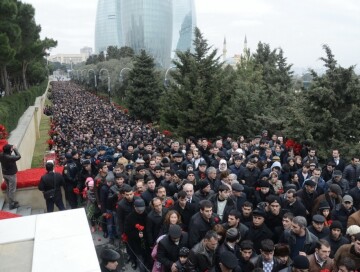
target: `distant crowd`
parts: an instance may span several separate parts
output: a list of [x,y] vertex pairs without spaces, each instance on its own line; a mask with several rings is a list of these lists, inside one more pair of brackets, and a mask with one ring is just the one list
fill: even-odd
[[125,243],[132,268],[142,271],[263,271],[267,272],[288,271],[340,271],[344,272],[360,270],[360,156],[351,158],[349,162],[344,160],[340,149],[329,150],[329,159],[321,166],[312,143],[305,140],[299,150],[287,147],[282,136],[265,130],[250,138],[226,136],[214,139],[188,137],[185,142],[179,142],[170,138],[170,132],[161,132],[149,124],[133,119],[119,107],[68,82],[53,82],[51,96],[52,106],[45,110],[52,115],[51,136],[59,163],[64,165],[64,186],[68,205],[72,208],[85,206],[91,231],[101,231],[111,244]]

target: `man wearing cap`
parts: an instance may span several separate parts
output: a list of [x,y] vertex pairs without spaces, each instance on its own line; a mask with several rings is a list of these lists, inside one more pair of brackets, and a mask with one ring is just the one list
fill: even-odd
[[83,159],[81,162],[82,167],[78,176],[78,180],[77,189],[78,187],[81,192],[85,187],[85,182],[88,177],[92,177],[94,179],[97,174],[97,172],[96,167],[92,164],[90,159]]
[[316,182],[311,179],[306,179],[304,182],[304,188],[303,188],[296,192],[297,197],[301,199],[302,202],[306,209],[306,212],[309,219],[309,215],[311,215],[311,213],[315,199],[318,197],[318,193],[316,191]]
[[218,236],[216,232],[212,230],[210,230],[205,233],[203,238],[197,243],[193,246],[190,252],[186,266],[186,271],[192,272],[201,271],[212,271],[215,267],[215,251],[218,245]]
[[237,210],[241,210],[241,208],[245,201],[247,201],[247,199],[246,194],[242,191],[244,191],[244,186],[241,184],[237,182],[236,182],[231,185],[232,189],[232,196],[230,196],[234,199]]
[[[6,144],[3,148],[3,152],[0,155],[0,160],[2,171],[3,177],[6,184],[6,192],[7,200],[9,204],[9,208],[12,209],[19,207],[19,203],[15,199],[16,187],[17,181],[16,174],[18,171],[16,161],[20,160],[21,156],[17,149],[15,145]],[[14,155],[11,154],[14,152]]]
[[345,229],[347,225],[348,218],[354,213],[356,212],[356,210],[353,206],[353,198],[349,195],[345,195],[342,200],[342,204],[337,204],[335,208],[331,212],[331,219],[333,220],[337,220],[341,222],[343,226],[343,229]]
[[183,154],[181,153],[175,153],[174,152],[173,157],[174,162],[172,162],[170,168],[176,172],[176,171],[181,170],[182,170],[182,168]]
[[279,271],[282,272],[301,272],[308,271],[310,266],[309,261],[307,257],[302,255],[297,255],[293,260],[292,264],[288,267],[281,270]]
[[104,248],[106,249],[103,249],[100,255],[101,260],[102,260],[100,265],[101,271],[102,272],[104,272],[117,271],[118,263],[119,257],[120,259],[120,254],[114,250],[109,248]]
[[349,240],[345,237],[342,235],[342,229],[343,229],[342,225],[340,221],[332,221],[331,225],[330,226],[330,232],[328,236],[324,237],[324,240],[328,241],[328,242],[330,245],[331,249],[330,258],[334,258],[335,254],[339,247],[345,244],[349,244]]
[[330,186],[331,184],[335,184],[339,185],[342,190],[343,195],[348,193],[350,189],[349,188],[349,182],[345,179],[344,179],[341,171],[339,170],[335,170],[333,173],[332,177],[328,182],[327,180],[327,185]]
[[[70,155],[68,152],[65,156],[66,156],[66,163],[63,170],[63,175],[65,182],[65,188],[64,186],[66,200],[69,202],[71,209],[74,209],[78,207],[77,198],[77,197],[74,191],[77,185],[78,172],[79,172],[81,168],[78,168],[77,159],[78,161],[78,155],[77,151],[73,150]],[[99,198],[96,199],[99,200]]]
[[266,213],[263,209],[258,208],[253,211],[252,215],[253,217],[253,221],[248,225],[249,229],[247,240],[248,238],[254,242],[254,248],[255,250],[259,255],[261,246],[261,241],[267,239],[272,239],[274,234],[273,233],[266,225],[265,223]]
[[136,267],[140,267],[140,271],[145,271],[142,264],[148,265],[150,258],[149,246],[147,236],[147,227],[146,223],[147,219],[147,215],[145,203],[143,199],[136,199],[134,202],[134,210],[126,217],[124,227],[124,233],[127,235],[129,248],[135,254],[136,258],[136,264],[133,259],[132,268],[136,270]]
[[312,225],[308,227],[308,230],[313,234],[319,239],[321,239],[329,235],[330,232],[329,227],[325,226],[325,217],[321,215],[317,214],[312,217]]
[[164,267],[165,271],[176,271],[176,262],[178,262],[180,249],[184,247],[188,247],[188,236],[186,232],[182,232],[180,225],[170,225],[168,234],[163,238],[159,241],[158,245],[157,254],[157,261],[161,263]]
[[329,187],[329,188],[328,192],[317,197],[315,201],[314,200],[314,204],[312,212],[313,215],[317,213],[320,203],[325,200],[326,201],[328,202],[330,209],[331,212],[335,208],[337,204],[341,204],[342,203],[342,199],[341,194],[342,196],[342,191],[340,186],[336,184],[331,184]]
[[201,181],[197,182],[197,186],[198,190],[196,191],[194,195],[199,199],[199,201],[203,200],[207,200],[215,194],[213,190],[211,190],[211,187],[208,181],[209,180],[199,180]]
[[226,231],[225,240],[221,245],[220,245],[216,252],[216,258],[217,270],[219,270],[219,258],[222,253],[227,252],[233,253],[234,255],[238,255],[240,250],[238,244],[241,238],[238,229],[234,228],[230,228]]

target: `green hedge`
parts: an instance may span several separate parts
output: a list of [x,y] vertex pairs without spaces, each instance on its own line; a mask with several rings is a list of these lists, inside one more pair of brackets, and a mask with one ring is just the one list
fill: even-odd
[[0,124],[4,125],[9,133],[16,128],[19,119],[23,114],[29,106],[33,106],[35,102],[36,97],[43,95],[46,89],[47,85],[47,81],[45,81],[38,86],[34,86],[25,91],[19,92],[10,96],[5,96],[7,97],[0,98]]

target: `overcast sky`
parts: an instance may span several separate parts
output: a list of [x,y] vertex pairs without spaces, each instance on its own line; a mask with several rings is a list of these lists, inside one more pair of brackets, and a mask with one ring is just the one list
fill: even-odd
[[[318,58],[325,56],[322,45],[328,44],[340,65],[346,67],[360,63],[360,0],[304,0],[300,1],[288,0],[196,0],[197,24],[210,44],[222,51],[224,37],[226,37],[229,57],[242,52],[245,34],[247,36],[248,46],[253,52],[260,41],[270,44],[271,48],[281,47],[284,51],[285,58],[296,67],[311,68],[320,68],[323,64]],[[80,48],[86,46],[94,47],[94,35],[97,0],[24,0],[24,2],[31,3],[36,11],[36,22],[42,26],[41,36],[53,38],[58,41],[58,46],[52,50],[50,54],[65,53],[79,53]]]

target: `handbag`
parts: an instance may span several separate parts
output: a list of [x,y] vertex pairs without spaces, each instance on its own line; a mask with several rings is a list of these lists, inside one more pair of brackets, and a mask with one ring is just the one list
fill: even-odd
[[56,193],[55,186],[55,171],[54,174],[54,186],[53,186],[54,188],[43,192],[43,195],[46,200],[53,199],[55,196],[55,191]]

